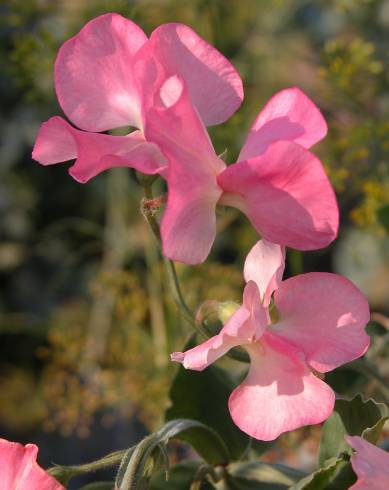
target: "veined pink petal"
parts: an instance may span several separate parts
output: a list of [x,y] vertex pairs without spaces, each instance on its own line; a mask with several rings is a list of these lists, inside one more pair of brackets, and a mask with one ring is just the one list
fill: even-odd
[[330,371],[343,364],[351,361],[363,355],[368,347],[370,339],[364,329],[370,318],[369,307],[366,299],[359,289],[344,277],[329,273],[318,272],[299,275],[282,282],[274,296],[275,304],[280,315],[279,323],[271,327],[272,331],[305,353],[307,363],[320,372]]
[[80,128],[89,131],[97,132],[128,125],[142,128],[140,93],[133,72],[133,57],[142,45],[147,41],[147,37],[141,29],[131,21],[115,13],[110,13],[98,17],[86,24],[78,34],[63,44],[59,51],[55,65],[55,82],[57,95],[61,106],[65,113],[72,122]]
[[246,213],[256,230],[268,241],[302,250],[311,250],[325,247],[335,239],[338,231],[339,215],[335,194],[320,162],[314,155],[299,145],[291,142],[276,142],[261,156],[231,165],[218,175],[218,184],[225,192],[219,202],[234,206]]
[[228,60],[218,51],[195,33],[191,28],[185,25],[176,23],[170,23],[159,26],[151,35],[150,40],[154,55],[164,67],[167,76],[177,75],[185,81],[192,101],[205,125],[214,125],[225,121],[238,109],[243,99],[243,93],[242,82],[238,73]]
[[274,290],[278,288],[281,282],[285,266],[285,248],[281,246],[262,239],[257,242],[252,248],[246,258],[244,266],[244,277],[246,282],[253,281],[257,284],[264,306],[269,306],[271,295]]
[[172,361],[183,363],[184,368],[193,370],[202,371],[211,364],[228,352],[232,348],[242,343],[247,341],[245,337],[246,325],[251,313],[242,305],[238,310],[236,310],[230,319],[222,329],[219,334],[210,338],[201,344],[185,352],[174,352],[171,356]]
[[182,81],[177,77],[171,77],[161,89],[161,105],[150,110],[147,116],[146,139],[157,143],[169,161],[166,176],[168,187],[168,197],[167,206],[162,219],[161,228],[164,255],[173,260],[191,264],[196,264],[204,261],[208,255],[216,234],[216,217],[215,212],[216,204],[222,192],[216,181],[216,175],[226,166],[215,153],[208,135],[192,104]]
[[345,436],[347,442],[356,452],[351,458],[351,463],[354,471],[358,477],[358,481],[350,487],[350,490],[387,490],[389,487],[389,453],[375,446],[362,438],[358,436]]
[[36,461],[38,450],[37,446],[33,444],[28,444],[24,446],[18,443],[10,442],[4,439],[0,439],[0,490],[65,490],[63,486],[56,480],[50,476],[38,465]]
[[133,168],[147,174],[161,173],[166,164],[165,158],[155,144],[146,142],[143,135],[139,130],[124,136],[114,136],[80,131],[74,128],[63,119],[57,116],[42,124],[32,154],[33,158],[43,165],[49,165],[76,158],[75,164],[69,169],[70,174],[80,183],[84,183],[104,170],[114,167],[126,167]]
[[327,125],[320,111],[314,103],[298,88],[289,88],[279,92],[273,96],[259,114],[250,130],[247,140],[239,156],[239,160],[246,160],[260,155],[265,152],[269,145],[276,141],[293,141],[308,149],[327,135]]
[[254,438],[267,441],[276,439],[282,433],[294,430],[302,426],[320,423],[330,415],[333,409],[335,397],[332,389],[312,373],[294,350],[266,333],[259,342],[245,346],[250,355],[251,363],[248,375],[242,384],[235,389],[229,398],[229,409],[234,423],[243,431]]

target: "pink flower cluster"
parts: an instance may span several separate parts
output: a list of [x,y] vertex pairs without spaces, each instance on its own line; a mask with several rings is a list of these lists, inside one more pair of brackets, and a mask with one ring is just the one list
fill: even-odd
[[[106,14],[90,22],[60,49],[55,66],[55,87],[64,114],[78,129],[56,115],[41,126],[32,157],[45,166],[76,158],[69,172],[78,182],[85,182],[108,168],[120,166],[132,168],[146,174],[159,174],[167,183],[168,199],[160,225],[164,256],[189,264],[201,263],[207,258],[216,234],[216,205],[232,206],[243,212],[262,238],[249,253],[244,266],[245,286],[242,303],[217,335],[185,353],[174,353],[171,358],[189,369],[203,370],[233,347],[242,345],[249,354],[251,363],[247,378],[232,392],[229,403],[232,419],[243,431],[257,439],[272,440],[283,432],[324,421],[333,409],[335,394],[318,374],[327,372],[364,354],[370,342],[364,328],[369,319],[368,304],[361,292],[347,279],[328,273],[308,273],[282,281],[286,246],[302,250],[324,248],[337,237],[339,216],[336,198],[320,161],[309,149],[327,134],[326,122],[315,104],[298,88],[288,88],[274,95],[255,119],[236,163],[227,166],[215,151],[205,127],[223,122],[237,110],[243,99],[242,81],[229,61],[187,26],[179,24],[165,24],[156,29],[149,38],[132,22],[116,14]],[[115,136],[101,132],[127,126],[138,128],[125,136]]]
[[[293,430],[305,425],[320,423],[331,415],[335,399],[334,391],[314,373],[325,373],[364,354],[369,344],[369,338],[363,329],[369,319],[369,308],[366,300],[360,291],[347,279],[332,273],[307,273],[282,281],[284,266],[284,251],[281,246],[261,240],[252,249],[246,258],[244,274],[247,283],[243,295],[243,304],[231,317],[219,334],[184,353],[172,353],[172,360],[181,362],[185,368],[201,371],[235,346],[242,345],[250,355],[251,365],[247,377],[232,393],[229,400],[229,409],[233,420],[238,427],[252,437],[262,440],[273,440],[284,432]],[[271,304],[272,293],[275,301]],[[275,311],[276,319],[272,320]]]
[[[116,14],[107,14],[93,20],[60,48],[55,65],[55,87],[61,107],[70,120],[82,130],[76,129],[60,117],[53,117],[41,126],[33,152],[33,158],[45,165],[76,159],[69,173],[80,182],[85,182],[108,168],[122,166],[134,168],[146,174],[160,174],[167,182],[169,199],[160,225],[164,254],[171,259],[190,264],[202,263],[207,257],[215,237],[216,223],[215,209],[217,204],[233,206],[245,213],[259,234],[270,241],[302,250],[310,250],[325,247],[336,237],[338,229],[338,210],[335,196],[321,163],[308,149],[326,135],[327,126],[318,108],[297,88],[283,90],[274,96],[256,118],[236,163],[228,167],[216,154],[205,127],[225,121],[237,110],[243,99],[242,81],[230,62],[188,27],[180,24],[160,25],[148,39],[138,25]],[[130,125],[139,129],[124,136],[114,136],[98,132]]]

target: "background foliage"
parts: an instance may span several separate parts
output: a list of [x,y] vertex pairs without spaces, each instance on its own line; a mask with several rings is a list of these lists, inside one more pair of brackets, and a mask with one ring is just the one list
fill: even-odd
[[[367,355],[375,371],[366,374],[348,366],[327,377],[338,393],[351,395],[360,389],[379,400],[389,397],[384,382],[389,373],[387,353],[389,302],[389,140],[388,52],[389,0],[189,0],[0,0],[0,142],[0,432],[11,439],[42,441],[42,459],[74,463],[76,458],[86,460],[128,445],[147,431],[158,428],[169,402],[169,386],[177,367],[169,363],[169,352],[182,347],[190,332],[172,304],[157,245],[139,213],[141,189],[133,172],[115,168],[83,187],[67,176],[65,164],[44,169],[30,159],[31,150],[40,122],[61,112],[54,94],[53,65],[58,47],[93,17],[109,11],[117,11],[138,23],[148,34],[160,23],[175,21],[187,23],[233,61],[244,81],[246,99],[240,111],[226,124],[210,129],[218,154],[227,149],[227,162],[233,162],[256,114],[271,95],[283,87],[298,85],[322,108],[330,129],[328,137],[317,148],[338,195],[342,218],[340,238],[327,250],[303,254],[289,250],[288,275],[314,270],[334,271],[348,276],[367,294],[374,314],[370,329],[374,345]],[[188,303],[194,308],[206,300],[241,300],[243,258],[257,237],[243,216],[230,209],[219,214],[219,234],[210,259],[203,266],[178,268]],[[269,460],[281,460],[311,470],[320,430],[313,427],[283,437],[265,457]],[[240,378],[244,366],[229,360],[223,362]]]

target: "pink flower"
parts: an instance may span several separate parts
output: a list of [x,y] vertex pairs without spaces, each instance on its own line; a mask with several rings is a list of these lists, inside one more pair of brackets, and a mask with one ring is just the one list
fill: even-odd
[[358,481],[349,490],[387,490],[389,487],[389,454],[385,451],[375,446],[362,438],[358,436],[346,436],[347,443],[357,452],[351,458],[351,463],[354,471],[358,477]]
[[[243,303],[217,335],[184,353],[177,352],[172,354],[172,360],[182,363],[185,368],[202,371],[233,347],[240,345],[247,349],[251,362],[247,377],[232,393],[229,399],[229,409],[233,420],[240,429],[255,438],[262,440],[273,440],[282,433],[310,424],[316,424],[325,420],[332,412],[335,397],[331,388],[313,373],[325,373],[364,354],[369,344],[369,338],[363,330],[369,319],[368,304],[361,292],[347,279],[331,273],[308,273],[280,282],[284,266],[284,252],[280,246],[262,240],[255,245],[246,258],[244,273],[247,283],[243,296]],[[274,306],[270,306],[270,298],[274,291]]]
[[[59,51],[55,65],[55,87],[60,104],[67,117],[83,131],[74,128],[59,117],[53,117],[41,126],[33,152],[33,158],[45,166],[77,158],[69,173],[82,184],[109,167],[127,166],[148,174],[159,173],[167,163],[156,145],[145,140],[144,131],[147,120],[147,110],[154,102],[154,97],[162,83],[172,75],[177,74],[185,80],[193,104],[206,125],[219,124],[232,115],[240,105],[243,98],[242,81],[232,65],[214,48],[201,38],[188,26],[174,23],[162,25],[154,31],[148,39],[143,31],[131,21],[117,14],[104,14],[91,21],[75,36],[66,42]],[[124,126],[132,126],[139,129],[126,136],[111,136],[96,133]]]
[[57,480],[50,476],[38,465],[36,461],[38,450],[37,446],[33,444],[28,444],[24,446],[18,443],[8,441],[4,439],[0,439],[0,490],[64,490],[63,486],[59,484]]
[[[260,235],[269,241],[303,250],[318,249],[326,246],[337,236],[339,216],[335,195],[320,161],[307,149],[325,136],[327,129],[326,124],[318,108],[297,88],[286,89],[276,94],[259,114],[250,131],[239,157],[238,162],[228,167],[216,154],[205,128],[196,110],[192,105],[186,84],[177,77],[172,77],[162,86],[161,103],[150,108],[148,112],[148,123],[145,129],[147,139],[157,144],[167,158],[168,166],[164,173],[168,186],[168,201],[161,225],[164,255],[171,259],[190,264],[202,263],[208,255],[215,237],[216,223],[215,209],[217,204],[234,206],[244,212]],[[164,97],[163,91],[170,95]]]

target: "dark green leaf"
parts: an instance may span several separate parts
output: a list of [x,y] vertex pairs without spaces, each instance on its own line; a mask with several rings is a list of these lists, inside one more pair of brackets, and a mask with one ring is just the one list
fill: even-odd
[[305,477],[297,483],[290,487],[290,490],[344,490],[349,488],[354,483],[356,479],[349,462],[342,457],[340,458],[332,458],[327,461],[324,466],[313,473]]
[[374,444],[377,440],[378,436],[384,422],[389,416],[389,411],[385,404],[378,403],[371,399],[364,401],[361,395],[356,395],[352,400],[345,400],[341,399],[336,401],[334,411],[324,424],[322,432],[319,460],[320,465],[331,458],[336,458],[343,452],[352,453],[344,438],[345,434],[364,436]]
[[[228,409],[228,399],[236,384],[232,380],[228,372],[216,366],[211,366],[202,372],[187,370],[180,366],[173,382],[170,393],[171,406],[166,413],[166,420],[182,417],[198,420],[215,430],[222,438],[229,450],[231,459],[238,459],[250,444],[250,438],[236,427],[231,418]],[[218,455],[198,431],[183,434],[180,439],[189,442],[208,463],[215,464],[220,462]],[[258,453],[264,452],[273,444],[256,441],[251,444],[253,449]],[[185,346],[185,350],[193,346],[193,343]]]
[[81,487],[77,490],[113,490],[114,488],[114,482],[93,482]]
[[234,463],[230,465],[227,470],[230,477],[224,484],[225,490],[229,489],[250,490],[283,490],[287,489],[296,482],[300,480],[305,474],[301,472],[285,466],[277,464],[268,464],[257,461]]
[[[168,481],[164,472],[156,473],[150,481],[150,490],[188,490],[200,466],[203,464],[202,461],[190,461],[186,462],[183,462],[170,469]],[[210,483],[206,482],[202,484],[201,490],[210,490],[214,488]]]

